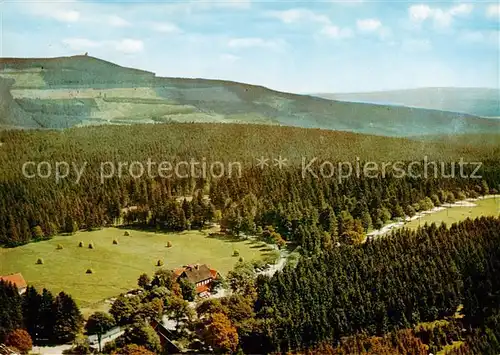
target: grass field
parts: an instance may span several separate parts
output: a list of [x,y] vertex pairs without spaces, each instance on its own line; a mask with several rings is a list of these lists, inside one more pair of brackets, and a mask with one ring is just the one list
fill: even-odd
[[[192,231],[168,234],[133,230],[127,230],[131,236],[124,236],[125,229],[107,228],[91,232],[79,232],[71,236],[58,236],[48,241],[33,243],[10,249],[0,249],[0,275],[21,272],[28,283],[40,288],[44,287],[55,293],[63,290],[73,296],[80,306],[85,307],[121,293],[135,287],[138,276],[145,272],[152,275],[157,268],[156,264],[158,260],[162,260],[165,268],[174,268],[193,263],[206,263],[224,275],[231,270],[239,258],[231,256],[236,248],[242,257],[248,261],[263,257],[273,249],[259,242],[234,240],[207,237],[208,232]],[[44,263],[40,265],[35,264],[38,258],[42,258]],[[85,274],[88,268],[93,269],[93,274]],[[95,249],[88,249],[89,243],[94,243]],[[172,247],[166,248],[167,241],[172,242]],[[84,243],[83,247],[78,247],[80,240]],[[113,244],[114,239],[118,239],[118,245]],[[57,250],[58,244],[62,245],[63,249]]]
[[498,216],[500,213],[500,197],[495,198],[491,198],[475,201],[476,207],[453,207],[434,213],[425,216],[419,219],[411,221],[404,226],[408,228],[416,229],[420,226],[422,226],[426,223],[430,224],[433,223],[440,224],[443,222],[449,226],[454,223],[469,218],[477,218],[483,216]]

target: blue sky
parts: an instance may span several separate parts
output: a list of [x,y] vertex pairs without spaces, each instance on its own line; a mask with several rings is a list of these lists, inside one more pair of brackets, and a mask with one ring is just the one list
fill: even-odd
[[126,66],[150,70],[161,76],[216,78],[262,85],[279,90],[302,93],[319,92],[354,92],[435,86],[476,87],[499,87],[499,6],[497,2],[443,2],[371,1],[367,0],[321,1],[204,0],[149,2],[115,1],[40,1],[0,0],[2,15],[1,57],[47,57],[71,55],[85,53]]

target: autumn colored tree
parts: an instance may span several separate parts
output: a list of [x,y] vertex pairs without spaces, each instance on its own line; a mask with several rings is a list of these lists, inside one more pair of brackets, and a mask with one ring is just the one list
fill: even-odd
[[115,350],[117,351],[112,352],[112,355],[155,355],[155,353],[147,349],[146,347],[135,344],[127,344],[122,348]]
[[27,354],[32,348],[32,341],[31,337],[27,331],[23,329],[17,329],[9,333],[5,341],[5,344],[10,347],[12,347],[18,350],[23,354]]
[[210,316],[205,326],[204,337],[205,342],[212,347],[215,352],[220,353],[233,353],[237,350],[239,342],[237,331],[227,316],[222,313],[215,313]]
[[223,306],[220,299],[207,299],[209,300],[205,300],[197,305],[196,310],[197,313],[199,318],[207,317],[214,313],[222,313],[227,314],[228,310],[225,306]]
[[145,319],[149,320],[152,319],[161,318],[162,314],[163,314],[164,306],[163,301],[159,298],[155,298],[151,301],[142,303],[139,307],[137,314]]

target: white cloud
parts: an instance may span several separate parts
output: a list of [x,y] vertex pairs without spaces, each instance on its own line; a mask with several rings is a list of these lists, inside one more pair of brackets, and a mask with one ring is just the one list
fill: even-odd
[[224,54],[220,55],[220,60],[225,63],[229,64],[233,64],[234,63],[240,59],[240,57],[232,54]]
[[357,28],[361,31],[369,32],[376,31],[382,27],[382,23],[377,19],[362,19],[356,21]]
[[499,46],[500,30],[480,31],[474,31],[466,30],[462,31],[458,37],[458,40],[463,42],[489,44]]
[[182,32],[180,28],[176,25],[172,23],[168,22],[156,22],[150,24],[150,27],[154,30],[158,32],[167,33],[180,33]]
[[228,8],[245,10],[251,8],[251,0],[193,0],[191,1],[185,1],[181,3],[188,7],[192,10],[201,9],[206,9],[204,10],[215,8]]
[[67,11],[63,10],[59,10],[52,13],[52,17],[57,20],[63,22],[77,22],[80,18],[80,13],[77,11],[71,10]]
[[32,14],[33,15],[52,19],[61,22],[67,23],[71,23],[78,22],[82,17],[80,12],[76,8],[78,4],[74,1],[71,0],[63,1],[54,0],[50,2],[23,2],[19,4],[23,12]]
[[447,27],[451,24],[453,15],[452,17],[451,12],[447,12],[441,9],[435,9],[433,13],[434,22],[437,27]]
[[223,1],[214,1],[215,5],[216,6],[221,7],[225,7],[241,9],[249,9],[251,6],[251,0],[227,0]]
[[365,0],[330,0],[330,2],[335,3],[341,5],[348,5],[346,6],[353,5],[357,5],[365,2]]
[[127,27],[132,25],[126,20],[119,16],[115,15],[111,15],[109,16],[108,17],[108,22],[111,26],[116,27]]
[[486,16],[490,18],[495,18],[500,19],[500,5],[498,4],[492,4],[488,6],[486,10]]
[[266,40],[262,38],[254,37],[247,37],[245,38],[233,38],[228,41],[227,45],[232,48],[252,48],[256,47],[267,48],[276,48],[280,45],[277,41],[271,40]]
[[366,34],[374,35],[378,36],[381,41],[389,41],[392,37],[392,31],[390,27],[384,26],[380,20],[375,18],[371,18],[367,19],[359,19],[356,21],[356,25],[358,32]]
[[130,39],[122,39],[122,40],[115,42],[114,41],[114,46],[117,51],[127,54],[131,54],[136,53],[143,51],[144,47],[144,43],[140,40]]
[[141,52],[144,48],[144,43],[140,40],[130,39],[126,39],[110,41],[96,41],[84,38],[69,38],[64,40],[61,42],[72,50],[79,51],[86,51],[90,49],[100,48],[105,47],[109,47],[113,48],[117,51],[126,54],[131,54]]
[[343,39],[353,37],[353,33],[351,29],[347,28],[341,28],[337,26],[333,25],[325,25],[321,31],[321,35],[322,34],[330,38],[339,39]]
[[422,4],[416,4],[418,5],[413,5],[409,8],[409,12],[411,20],[418,22],[424,21],[432,16],[433,11],[428,5]]
[[409,7],[409,16],[411,21],[415,23],[421,23],[427,20],[433,20],[435,27],[446,27],[450,26],[452,22],[454,17],[461,16],[465,16],[471,13],[474,5],[470,4],[463,3],[452,7],[448,9],[436,8],[438,7],[433,8],[428,5],[424,4],[419,4],[413,5]]
[[282,22],[286,24],[296,24],[294,23],[320,25],[321,27],[319,31],[320,34],[327,37],[337,39],[343,39],[353,37],[353,31],[348,28],[342,28],[332,23],[328,16],[316,13],[310,10],[301,8],[295,8],[283,11],[272,11],[267,13],[268,16],[279,19]]
[[463,3],[453,7],[449,10],[449,13],[453,16],[467,15],[471,13],[473,9],[473,5],[471,4],[469,4]]
[[407,39],[402,42],[402,47],[403,51],[412,53],[421,52],[426,52],[431,50],[432,49],[432,45],[430,41],[426,39]]
[[308,22],[328,24],[331,22],[328,17],[324,15],[319,14],[307,9],[295,8],[283,11],[273,11],[267,12],[268,16],[273,17],[278,19],[284,23],[288,24],[302,22]]

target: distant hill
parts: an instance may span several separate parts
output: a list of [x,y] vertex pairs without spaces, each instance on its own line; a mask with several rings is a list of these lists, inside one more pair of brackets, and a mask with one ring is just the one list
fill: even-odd
[[438,110],[465,113],[478,116],[489,117],[496,117],[500,118],[500,90],[488,88],[421,88],[414,89],[387,91],[359,93],[331,94],[314,94],[316,96],[328,99],[351,102],[359,102],[388,105],[395,105]]
[[122,67],[99,59],[87,56],[28,59],[0,58],[0,96],[0,126],[26,128],[65,128],[77,126],[108,124],[159,123],[174,121],[188,122],[253,123],[339,130],[389,136],[413,136],[427,134],[482,133],[500,130],[500,121],[479,118],[472,115],[413,108],[333,101],[317,97],[279,92],[258,86],[226,81],[199,79],[161,78],[150,72]]

